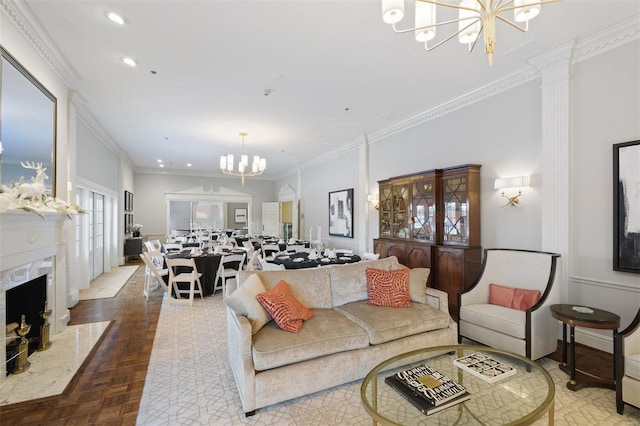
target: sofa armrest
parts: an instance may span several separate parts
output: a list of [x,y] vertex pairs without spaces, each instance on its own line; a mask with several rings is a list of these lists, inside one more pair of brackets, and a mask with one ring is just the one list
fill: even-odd
[[247,413],[255,410],[255,369],[252,357],[252,331],[250,323],[246,317],[238,315],[229,308],[227,308],[227,332],[228,356],[231,368],[240,394],[243,410]]
[[444,291],[428,287],[426,289],[427,301],[427,305],[428,305],[442,311],[448,315],[449,315],[448,302],[448,294]]

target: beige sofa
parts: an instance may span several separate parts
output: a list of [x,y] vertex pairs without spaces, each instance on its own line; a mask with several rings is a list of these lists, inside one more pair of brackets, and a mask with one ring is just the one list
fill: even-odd
[[296,298],[314,311],[315,316],[305,322],[300,332],[296,334],[279,329],[273,319],[252,335],[252,324],[240,309],[227,308],[228,356],[245,413],[249,416],[257,409],[363,378],[373,367],[392,356],[420,348],[456,344],[457,326],[449,315],[447,293],[426,287],[429,269],[415,269],[410,271],[410,290],[413,306],[406,308],[379,307],[366,304],[367,290],[365,268],[372,267],[388,270],[403,268],[394,257],[374,261],[302,270],[262,271],[241,271],[239,278],[240,286],[255,272],[269,291],[283,279],[287,282]]

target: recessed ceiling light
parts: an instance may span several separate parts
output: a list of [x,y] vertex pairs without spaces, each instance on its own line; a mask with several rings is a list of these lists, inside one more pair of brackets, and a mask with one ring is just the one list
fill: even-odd
[[192,167],[192,164],[191,163],[187,163],[186,166],[188,167]]
[[158,163],[162,163],[164,161],[162,159],[158,159],[157,161]]
[[122,62],[132,67],[134,67],[137,65],[135,61],[131,58],[127,57],[123,57],[125,58],[122,58]]
[[164,164],[159,164],[159,167],[163,168],[164,166]]
[[123,17],[113,12],[109,12],[107,15],[107,18],[113,22],[120,25],[124,25],[126,21],[125,20]]

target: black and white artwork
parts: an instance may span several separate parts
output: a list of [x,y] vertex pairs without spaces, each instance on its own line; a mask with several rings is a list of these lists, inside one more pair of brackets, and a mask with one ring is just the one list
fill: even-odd
[[614,197],[614,226],[613,233],[614,237],[613,270],[636,273],[640,274],[640,141],[634,141],[613,145]]
[[354,238],[353,227],[353,188],[344,190],[331,192],[329,194],[329,235],[346,237],[350,238]]

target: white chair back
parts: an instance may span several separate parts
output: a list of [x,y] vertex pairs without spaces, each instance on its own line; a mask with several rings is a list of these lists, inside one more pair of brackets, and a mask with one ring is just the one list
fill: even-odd
[[[203,290],[200,281],[201,274],[198,271],[194,259],[190,258],[166,258],[166,262],[169,270],[169,288],[173,287],[177,298],[181,298],[181,294],[189,294],[189,305],[192,306],[195,293],[198,293],[202,299],[203,297]],[[178,283],[189,283],[189,289],[180,289]],[[187,272],[177,272],[177,267],[184,267],[190,270]],[[172,298],[168,296],[168,303],[171,303]],[[197,284],[197,289],[195,288]]]

